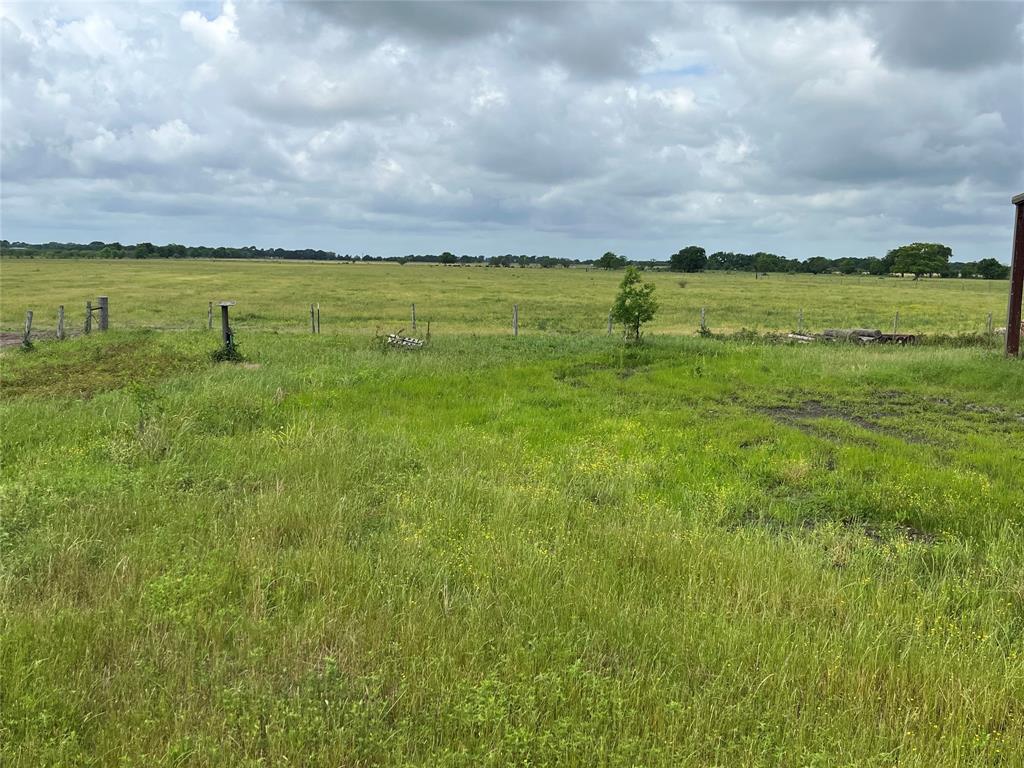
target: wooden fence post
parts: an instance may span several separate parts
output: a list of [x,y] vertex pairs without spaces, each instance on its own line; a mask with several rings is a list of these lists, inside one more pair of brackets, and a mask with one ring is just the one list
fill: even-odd
[[64,305],[60,305],[58,311],[58,315],[57,336],[58,340],[63,340],[65,337],[65,327],[64,329],[65,314]]
[[107,331],[109,326],[109,300],[107,296],[98,296],[100,318],[99,319],[99,331]]
[[213,322],[213,303],[211,300],[208,305],[208,330],[212,330]]
[[895,314],[893,325],[893,333],[894,335],[898,333],[899,319],[900,316],[898,310]]
[[431,329],[430,331],[431,321],[429,320],[427,321],[426,336],[426,340],[429,341],[431,337]]
[[321,333],[320,310],[320,306],[318,302],[316,305],[316,332],[318,335]]
[[518,322],[518,304],[513,304],[513,317],[512,324],[514,338],[518,336],[519,323]]
[[27,310],[26,313],[24,334],[23,341],[23,346],[29,347],[31,343],[30,340],[33,315],[33,310]]
[[1010,280],[1008,300],[1005,345],[1005,355],[1018,357],[1021,332],[1022,306],[1024,302],[1024,192],[1013,197],[1011,201],[1015,208],[1013,244],[1011,254]]
[[415,303],[411,303],[411,327],[414,332],[417,326],[416,325],[416,307]]
[[86,305],[86,311],[84,327],[84,333],[88,335],[91,331],[92,323],[92,302],[87,300]]
[[310,303],[310,315],[311,329],[311,333],[316,334],[316,330],[315,309],[314,304]]
[[701,306],[700,315],[700,330],[702,333],[707,331],[706,318],[706,308]]
[[803,313],[803,309],[801,308],[798,315],[798,333],[803,333],[803,319],[804,321]]

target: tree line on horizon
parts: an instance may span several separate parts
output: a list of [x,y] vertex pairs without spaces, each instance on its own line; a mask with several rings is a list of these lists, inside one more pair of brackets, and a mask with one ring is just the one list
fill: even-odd
[[345,254],[317,249],[283,249],[279,248],[186,246],[178,244],[155,245],[146,241],[131,245],[93,241],[87,244],[54,242],[36,244],[0,239],[0,254],[15,258],[52,258],[169,259],[270,259],[345,262],[379,262],[550,268],[554,267],[591,266],[602,269],[620,269],[631,263],[641,269],[666,269],[682,272],[725,271],[824,274],[828,273],[884,275],[891,274],[937,275],[944,277],[978,277],[986,279],[1007,279],[1010,268],[993,258],[970,262],[953,262],[950,247],[935,243],[914,243],[892,249],[883,257],[846,257],[831,259],[819,256],[801,260],[766,252],[742,253],[719,251],[708,255],[704,248],[695,245],[682,248],[665,260],[631,260],[610,251],[598,258],[585,260],[521,254],[458,256],[448,251],[437,254],[411,254],[400,256],[372,256],[368,254]]

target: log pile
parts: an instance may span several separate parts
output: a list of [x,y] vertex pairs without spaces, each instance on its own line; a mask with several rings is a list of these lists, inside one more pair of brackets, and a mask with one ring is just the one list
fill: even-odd
[[915,343],[917,337],[912,334],[892,334],[884,333],[877,329],[852,328],[854,329],[826,329],[821,334],[789,333],[786,338],[802,343],[809,343],[815,341],[848,341],[863,344],[873,343],[902,345]]

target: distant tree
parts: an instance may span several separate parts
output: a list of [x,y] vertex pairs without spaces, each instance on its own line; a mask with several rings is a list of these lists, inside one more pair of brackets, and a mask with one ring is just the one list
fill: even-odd
[[821,274],[830,271],[832,267],[832,264],[830,260],[821,256],[808,259],[806,263],[806,269],[813,274]]
[[976,273],[982,278],[991,280],[1008,279],[1010,272],[1010,267],[1002,264],[994,258],[987,258],[979,261],[976,265]]
[[886,273],[886,269],[884,261],[876,257],[870,257],[864,260],[864,265],[867,272],[872,275],[881,275]]
[[846,257],[833,260],[833,267],[836,269],[842,274],[848,275],[853,274],[859,271],[860,264],[858,259],[847,257]]
[[892,259],[892,266],[891,271],[904,274],[910,273],[918,277],[925,274],[944,273],[947,269],[952,250],[948,246],[934,243],[913,243],[889,251],[885,259]]
[[627,258],[619,256],[612,252],[607,252],[594,262],[594,266],[598,268],[611,270],[612,269],[619,269],[625,267],[627,263]]
[[780,272],[785,271],[786,266],[784,258],[772,253],[762,252],[758,252],[751,256],[751,265],[754,271],[763,273],[770,272]]
[[135,259],[145,259],[149,258],[155,254],[157,250],[153,247],[153,243],[140,243],[135,246]]
[[653,296],[655,286],[642,280],[639,270],[635,267],[628,266],[620,286],[619,291],[612,308],[612,319],[623,325],[625,338],[629,341],[639,342],[642,325],[654,318],[658,305]]
[[452,264],[457,262],[457,257],[450,252],[446,251],[438,256],[438,262],[444,264]]
[[680,250],[670,257],[670,269],[673,271],[690,272],[690,273],[703,271],[708,261],[705,249],[698,246],[689,246]]

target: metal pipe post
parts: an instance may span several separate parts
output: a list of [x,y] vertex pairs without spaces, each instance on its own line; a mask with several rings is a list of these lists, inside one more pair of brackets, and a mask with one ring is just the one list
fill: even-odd
[[220,304],[221,309],[222,341],[226,348],[230,348],[232,344],[230,327],[229,324],[229,304],[225,302]]

